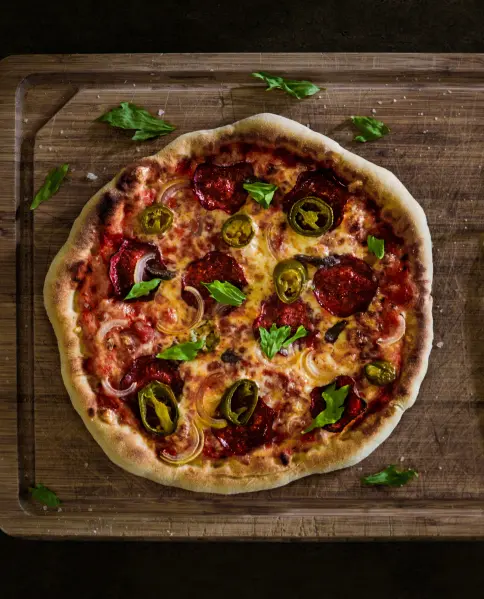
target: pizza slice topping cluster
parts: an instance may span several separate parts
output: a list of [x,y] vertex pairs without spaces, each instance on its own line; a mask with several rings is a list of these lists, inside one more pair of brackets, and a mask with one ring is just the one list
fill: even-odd
[[103,198],[99,212],[103,225],[98,247],[88,264],[80,265],[72,279],[78,287],[79,325],[86,351],[85,367],[99,399],[99,412],[108,409],[137,426],[163,461],[182,465],[201,456],[216,460],[238,455],[240,459],[261,448],[283,456],[286,465],[293,454],[359,423],[369,411],[386,405],[398,376],[404,344],[406,313],[412,309],[417,295],[411,268],[410,251],[371,199],[346,184],[327,164],[312,163],[283,152],[246,144],[246,148],[227,148],[223,164],[192,159],[170,174],[146,159],[120,176],[117,195]]

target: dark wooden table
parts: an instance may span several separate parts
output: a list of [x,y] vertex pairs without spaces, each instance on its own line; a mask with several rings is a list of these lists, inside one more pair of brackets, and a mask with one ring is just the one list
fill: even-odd
[[[484,545],[480,543],[277,544],[184,544],[36,542],[11,539],[0,534],[0,553],[2,557],[2,599],[32,595],[39,597],[64,597],[66,592],[86,598],[98,596],[108,597],[139,596],[149,592],[165,593],[174,588],[182,597],[201,592],[221,594],[245,589],[251,596],[278,597],[290,592],[300,597],[311,591],[330,597],[349,597],[356,592],[361,596],[404,598],[460,597],[481,591],[483,582],[482,561]],[[303,51],[440,52],[483,52],[484,5],[481,0],[350,0],[265,1],[230,3],[194,0],[161,2],[143,10],[141,2],[86,2],[69,5],[60,2],[40,3],[20,9],[16,2],[3,6],[0,24],[0,57],[15,53],[78,52]]]

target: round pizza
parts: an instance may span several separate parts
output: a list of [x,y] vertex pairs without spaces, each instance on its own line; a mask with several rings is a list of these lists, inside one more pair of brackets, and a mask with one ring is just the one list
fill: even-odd
[[261,114],[221,128],[184,134],[156,154],[128,166],[87,203],[48,272],[44,290],[46,307],[58,339],[63,378],[72,401],[93,437],[115,463],[131,472],[164,484],[197,491],[228,494],[273,488],[313,473],[323,473],[356,464],[385,440],[414,401],[426,371],[432,340],[431,291],[432,272],[431,239],[423,210],[393,174],[353,154],[326,137],[279,115]]

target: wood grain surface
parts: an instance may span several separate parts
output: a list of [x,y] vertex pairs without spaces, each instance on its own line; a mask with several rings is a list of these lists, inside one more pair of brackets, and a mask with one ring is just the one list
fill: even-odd
[[[467,537],[484,536],[484,410],[482,400],[484,380],[484,198],[484,57],[480,55],[217,54],[183,55],[23,56],[0,62],[0,264],[3,284],[0,288],[0,511],[2,528],[9,533],[33,537],[56,536],[157,538],[252,538],[269,539]],[[285,115],[325,134],[364,157],[395,172],[426,210],[433,239],[435,270],[434,294],[435,342],[429,370],[416,405],[406,414],[392,436],[359,466],[322,476],[313,476],[272,491],[226,498],[167,488],[129,474],[113,465],[90,437],[70,403],[61,380],[56,342],[42,303],[42,285],[49,264],[65,240],[75,217],[93,193],[130,161],[155,152],[180,133],[224,124],[264,111]],[[132,142],[129,134],[93,121],[106,110],[127,99],[155,113],[161,108],[177,129],[173,135],[147,142]],[[248,73],[260,69],[314,81],[326,89],[302,102],[276,91],[269,93]],[[362,488],[359,478],[391,463],[417,468],[420,479],[400,489]],[[27,207],[49,169],[65,162],[70,163],[70,175],[58,194],[32,214]],[[355,145],[348,117],[356,114],[377,116],[391,127],[391,135],[372,143]],[[63,501],[61,510],[44,510],[28,498],[28,486],[38,481],[55,490]],[[94,182],[85,178],[88,171],[98,176]]]

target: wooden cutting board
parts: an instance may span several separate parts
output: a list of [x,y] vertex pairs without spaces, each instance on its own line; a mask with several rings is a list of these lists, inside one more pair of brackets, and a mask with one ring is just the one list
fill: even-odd
[[[88,537],[293,539],[459,537],[483,537],[484,458],[483,449],[484,329],[483,234],[484,228],[484,56],[471,55],[268,54],[186,55],[14,56],[0,63],[0,374],[0,506],[2,529],[14,535]],[[366,460],[352,468],[322,476],[313,476],[273,491],[227,497],[198,494],[167,488],[127,473],[112,464],[88,434],[69,401],[61,380],[55,339],[42,304],[42,285],[49,263],[64,242],[73,221],[87,200],[125,164],[158,150],[180,133],[223,125],[265,110],[287,116],[331,137],[347,148],[396,173],[425,209],[433,238],[435,267],[435,342],[428,373],[415,406],[405,414],[395,433]],[[128,99],[156,113],[160,108],[177,128],[176,134],[148,142],[132,142],[129,134],[93,121],[104,111]],[[249,74],[256,69],[279,73],[294,79],[310,79],[327,89],[301,102],[276,91],[268,93]],[[392,463],[417,468],[420,479],[400,489],[362,488],[360,477]],[[32,214],[28,208],[34,192],[50,169],[66,161],[71,167],[70,175],[58,194]],[[353,143],[349,115],[375,115],[391,127],[391,135],[369,144]],[[29,498],[28,487],[38,481],[55,490],[63,502],[60,510],[44,510]],[[88,171],[98,176],[95,182],[86,178]]]

